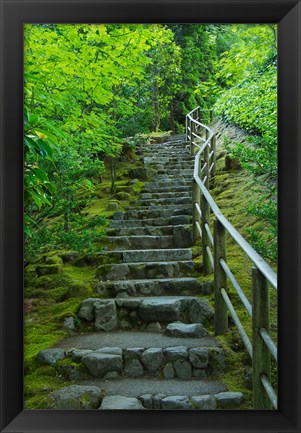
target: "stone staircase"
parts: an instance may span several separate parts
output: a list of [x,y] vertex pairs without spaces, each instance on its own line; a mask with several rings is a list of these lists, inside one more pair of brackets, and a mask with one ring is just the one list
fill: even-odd
[[[69,387],[69,395],[90,395],[95,408],[106,409],[214,409],[239,408],[243,398],[242,393],[230,392],[220,378],[226,366],[223,347],[206,330],[213,318],[213,313],[207,302],[200,295],[209,293],[212,288],[209,282],[202,283],[194,275],[194,264],[192,257],[191,212],[191,180],[193,172],[193,161],[186,146],[185,137],[175,136],[165,143],[153,145],[141,145],[138,151],[143,157],[145,166],[156,172],[155,179],[147,181],[139,198],[127,209],[114,215],[106,242],[106,251],[97,254],[95,259],[98,266],[96,274],[98,281],[95,297],[83,300],[77,316],[96,331],[70,337],[48,351],[61,351],[60,359],[67,357],[74,362],[61,367],[63,372],[74,384]],[[53,392],[50,398],[54,408],[68,408],[68,392],[64,389]],[[47,350],[39,353],[40,359],[45,359]]]

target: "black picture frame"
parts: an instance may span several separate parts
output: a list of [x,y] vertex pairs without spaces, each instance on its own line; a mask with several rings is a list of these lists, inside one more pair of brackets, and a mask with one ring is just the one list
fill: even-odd
[[[116,0],[104,1],[64,0],[60,1],[40,0],[0,0],[1,8],[1,171],[1,290],[0,294],[1,360],[0,431],[5,432],[142,432],[283,432],[287,433],[300,432],[300,311],[300,164],[300,59],[301,47],[300,32],[301,10],[300,0],[174,0],[150,1]],[[23,411],[23,234],[23,129],[23,23],[46,23],[105,22],[184,23],[278,23],[279,33],[279,216],[279,363],[279,410],[275,411],[64,411],[45,410]]]

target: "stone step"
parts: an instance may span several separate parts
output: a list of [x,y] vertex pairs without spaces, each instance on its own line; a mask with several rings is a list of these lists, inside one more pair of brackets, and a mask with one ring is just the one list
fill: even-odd
[[103,281],[114,280],[148,279],[159,278],[174,278],[187,276],[194,268],[194,262],[190,260],[184,260],[182,261],[170,261],[148,262],[145,261],[141,262],[132,262],[112,264],[100,265],[96,272],[96,276]]
[[166,217],[173,216],[181,214],[188,215],[192,215],[192,205],[190,202],[185,204],[168,204],[164,205],[164,204],[159,205],[153,204],[148,206],[146,205],[141,205],[137,201],[137,204],[133,204],[125,207],[125,215],[122,217],[125,219],[136,219],[136,218],[140,219],[162,217]]
[[183,158],[179,158],[177,161],[167,162],[163,162],[164,157],[157,160],[159,161],[149,164],[148,164],[150,168],[157,170],[161,169],[165,169],[166,171],[173,170],[182,170],[193,169],[194,165],[193,161],[191,162],[186,162]]
[[[174,236],[137,236],[117,236],[107,237],[103,239],[103,243],[107,248],[111,250],[130,249],[161,249],[174,248]],[[190,245],[183,245],[186,246],[192,246],[190,242]]]
[[158,166],[153,168],[155,174],[150,177],[152,180],[152,178],[157,179],[157,175],[163,176],[163,175],[167,178],[171,178],[176,176],[179,178],[187,177],[189,175],[193,175],[194,170],[193,166],[192,166],[185,168],[173,168],[162,166]]
[[140,196],[136,203],[140,205],[138,206],[156,207],[164,205],[164,208],[169,205],[191,205],[192,207],[192,200],[190,196],[186,197],[185,197],[180,196],[180,197],[159,198],[146,199],[142,199]]
[[142,194],[147,193],[157,193],[159,194],[164,193],[168,193],[173,195],[183,193],[189,192],[191,195],[192,185],[190,181],[189,184],[176,186],[159,186],[161,187],[156,186],[157,182],[154,182],[153,185],[145,187],[142,190]]
[[125,349],[141,347],[145,349],[152,347],[158,347],[164,349],[168,347],[185,346],[187,349],[199,347],[212,347],[222,349],[221,343],[215,338],[210,336],[190,338],[182,337],[169,337],[157,332],[132,331],[125,331],[97,332],[81,333],[66,338],[58,342],[55,346],[57,348],[62,348],[66,351],[71,349],[86,350],[96,350],[102,347],[118,347],[123,350]]
[[112,281],[99,281],[96,287],[96,293],[105,296],[111,297],[142,296],[165,296],[176,295],[187,296],[213,293],[213,282],[207,281],[202,283],[196,278],[188,277],[186,278],[175,278],[153,279],[134,280]]
[[184,205],[179,205],[175,206],[154,206],[149,208],[143,207],[138,207],[138,206],[134,209],[123,212],[116,212],[113,216],[111,221],[122,220],[140,220],[160,218],[164,218],[168,219],[173,216],[173,217],[178,216],[187,215],[191,216],[192,212],[192,206]]
[[188,156],[192,156],[190,154],[190,148],[185,146],[171,146],[156,145],[152,146],[148,146],[142,149],[141,147],[141,152],[144,156],[148,156],[151,157],[163,154],[166,156],[175,156],[179,154],[184,154]]
[[180,232],[182,239],[186,233],[188,236],[188,241],[190,243],[192,226],[190,225],[168,225],[166,226],[158,226],[160,227],[152,226],[140,227],[118,228],[112,228],[107,231],[108,235],[113,236],[173,236],[175,239]]
[[192,238],[191,233],[187,230],[183,229],[183,231],[175,232],[175,235],[163,236],[113,236],[104,238],[102,242],[106,249],[113,250],[124,250],[147,249],[145,250],[154,249],[170,249],[179,248],[192,247]]
[[154,155],[155,156],[146,156],[142,159],[145,165],[151,164],[156,165],[162,165],[167,166],[171,164],[173,164],[181,166],[182,164],[186,165],[191,164],[189,165],[193,165],[194,161],[194,158],[187,154],[187,156],[178,157],[174,156],[163,156],[159,157]]
[[109,251],[101,252],[96,255],[100,261],[102,257],[109,262],[106,263],[126,263],[149,262],[157,262],[166,261],[170,262],[175,261],[192,260],[192,252],[191,248],[163,249],[149,249],[121,250]]
[[166,181],[165,182],[161,181],[157,181],[145,182],[144,185],[144,189],[155,189],[155,190],[163,188],[167,191],[172,192],[176,188],[190,187],[190,189],[192,185],[192,181],[185,179],[178,179],[174,180],[170,179],[166,179]]
[[135,219],[124,220],[118,219],[109,221],[112,228],[127,228],[152,226],[157,227],[169,225],[182,225],[191,224],[191,215],[184,215],[180,215],[165,217],[160,216],[155,218]]
[[146,193],[148,192],[142,192],[139,196],[139,200],[158,199],[178,198],[183,198],[187,197],[191,198],[192,195],[190,190],[187,188],[186,190],[177,192],[177,193],[173,191],[173,192],[164,191],[162,192],[152,192]]
[[160,181],[171,181],[169,182],[177,181],[182,182],[183,180],[187,182],[188,182],[190,179],[192,183],[192,177],[193,173],[173,174],[164,173],[162,174],[156,174],[156,179],[158,179]]
[[149,150],[155,152],[155,151],[164,149],[170,151],[174,150],[175,149],[183,149],[186,147],[187,143],[182,141],[175,141],[177,142],[169,141],[165,141],[167,142],[159,143],[145,144],[139,145],[138,144],[137,149],[145,151]]
[[[125,348],[118,346],[100,344],[95,350],[75,347],[68,349],[64,347],[67,358],[71,358],[76,365],[71,371],[71,378],[69,369],[64,370],[68,380],[73,379],[76,371],[78,378],[87,379],[90,377],[110,379],[120,377],[142,377],[144,376],[171,379],[175,378],[189,380],[213,377],[218,377],[224,369],[224,354],[223,349],[214,345],[213,347],[205,345],[189,345],[187,341],[182,345],[173,345],[166,343],[163,347],[159,345],[159,338],[149,338],[148,333],[144,333],[145,339],[142,345],[138,346],[131,343]],[[157,342],[156,346],[152,346],[152,340]]]
[[164,143],[156,143],[139,146],[138,149],[143,151],[144,152],[152,152],[154,153],[158,151],[181,151],[186,150],[186,147],[190,147],[184,142],[173,142],[167,141]]
[[77,314],[79,318],[93,324],[96,331],[106,332],[119,330],[144,331],[163,333],[168,337],[197,338],[207,336],[208,332],[205,327],[209,322],[212,317],[213,313],[206,300],[197,297],[187,296],[163,296],[159,297],[145,297],[111,298],[88,298],[82,301]]
[[100,409],[153,409],[173,410],[177,409],[184,410],[191,410],[238,409],[243,400],[243,395],[238,392],[227,392],[228,387],[219,380],[214,380],[198,379],[190,381],[178,379],[160,380],[153,378],[127,378],[123,379],[96,379],[76,381],[78,385],[95,386],[101,389],[105,394]]

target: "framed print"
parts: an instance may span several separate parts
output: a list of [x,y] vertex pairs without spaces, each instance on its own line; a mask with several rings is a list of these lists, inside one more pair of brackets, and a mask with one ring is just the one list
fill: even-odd
[[56,1],[1,0],[2,74],[1,191],[1,432],[173,431],[241,431],[298,432],[300,428],[300,228],[300,2],[280,0],[251,1],[100,1],[65,0]]

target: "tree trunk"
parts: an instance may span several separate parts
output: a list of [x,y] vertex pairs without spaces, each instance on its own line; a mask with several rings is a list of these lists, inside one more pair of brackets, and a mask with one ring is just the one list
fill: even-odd
[[116,171],[116,158],[111,157],[111,194],[115,194],[115,189]]
[[174,113],[174,102],[175,101],[171,100],[170,105],[170,128],[173,134],[175,134],[175,130]]

